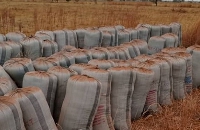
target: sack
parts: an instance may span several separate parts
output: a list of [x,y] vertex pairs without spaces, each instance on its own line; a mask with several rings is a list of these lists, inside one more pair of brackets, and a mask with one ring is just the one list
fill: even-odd
[[11,59],[12,53],[12,48],[8,45],[4,43],[0,43],[0,65],[4,65],[4,63],[10,59]]
[[92,59],[92,55],[91,55],[90,51],[83,49],[78,49],[71,51],[72,56],[74,56],[75,60],[75,62],[76,64],[81,63],[87,63]]
[[102,90],[101,94],[100,101],[97,111],[97,112],[94,119],[93,126],[93,130],[114,130],[114,127],[111,116],[111,108],[110,101],[111,85],[112,77],[109,73],[108,71],[100,69],[86,69],[82,71],[82,75],[86,75],[94,78],[99,81],[102,85]]
[[3,69],[4,67],[4,69],[10,76],[15,82],[18,87],[21,88],[22,86],[23,78],[25,74],[25,73],[33,71],[35,71],[34,66],[33,68],[33,64],[31,60],[26,58],[13,58],[9,60],[4,64]]
[[73,64],[75,64],[75,58],[70,54],[72,53],[61,51],[59,52],[58,52],[50,56],[50,58],[57,59],[56,63],[57,62],[59,62],[59,65],[63,67],[68,67]]
[[41,31],[37,31],[35,34],[35,35],[39,33],[44,33],[50,36],[52,38],[48,40],[56,41],[55,40],[55,36],[53,32],[54,31],[44,30],[39,30]]
[[115,34],[112,33],[108,31],[102,31],[102,42],[101,46],[104,47],[115,46]]
[[10,32],[5,35],[6,36],[6,40],[10,40],[15,42],[19,42],[27,36],[21,32]]
[[186,76],[184,81],[185,83],[185,88],[187,93],[190,94],[192,91],[192,69],[193,71],[192,66],[192,55],[185,52],[179,52],[175,53],[175,57],[176,56],[183,58],[186,62]]
[[48,57],[52,55],[57,52],[58,52],[58,46],[56,42],[48,40],[46,40],[42,41],[41,45],[42,43],[43,53],[43,57]]
[[133,70],[136,74],[135,86],[134,89],[132,97],[131,113],[131,117],[132,121],[137,119],[141,117],[145,104],[146,100],[146,98],[150,89],[150,84],[152,83],[154,75],[154,72],[150,70],[142,68],[134,68]]
[[161,78],[160,74],[161,76],[160,66],[158,65],[159,64],[153,61],[148,60],[146,61],[141,63],[136,66],[138,67],[142,67],[153,71],[154,73],[153,81],[150,84],[150,91],[148,93],[145,105],[145,110],[150,111],[156,112],[157,111],[158,101],[158,90],[160,83],[160,76]]
[[59,118],[62,105],[66,92],[67,82],[70,77],[74,75],[76,75],[78,74],[74,71],[68,68],[66,68],[59,66],[53,66],[55,67],[51,67],[47,72],[53,74],[57,77],[57,88],[55,98],[54,106],[54,110],[53,115],[55,122],[59,122],[58,121]]
[[90,64],[97,67],[97,68],[101,69],[105,69],[106,70],[110,68],[115,66],[115,63],[113,61],[109,60],[104,60],[95,59],[91,60],[87,63]]
[[26,130],[24,124],[22,114],[22,112],[18,101],[11,97],[5,96],[0,96],[0,104],[1,104],[0,108],[1,112],[0,110],[1,119],[0,122],[1,130]]
[[165,46],[166,43],[166,39],[163,38],[159,36],[153,36],[155,37],[151,37],[148,42],[148,54],[152,55],[152,54],[160,52]]
[[35,71],[33,72],[29,72],[25,74],[23,81],[23,88],[26,87],[33,86],[37,87],[41,89],[46,98],[46,100],[50,108],[51,113],[53,114],[54,105],[55,97],[57,86],[57,77],[54,75],[47,72],[41,71]]
[[122,129],[131,130],[131,108],[132,98],[131,98],[133,93],[136,76],[136,73],[132,71],[132,68],[130,67],[115,67],[108,69],[108,70],[111,75],[112,75],[111,92],[111,115],[113,119],[115,129],[120,130]]
[[150,59],[150,61],[152,61],[159,65],[160,69],[160,82],[158,88],[158,103],[161,105],[168,105],[172,104],[171,90],[172,88],[171,84],[172,82],[172,69],[170,63],[163,59],[159,57],[155,57],[154,59]]
[[199,65],[200,57],[200,46],[198,45],[195,45],[188,47],[187,50],[188,53],[192,54],[192,78],[193,88],[198,88],[200,85],[199,75],[200,71],[200,63]]
[[0,67],[0,78],[6,78],[11,82],[12,86],[12,90],[16,89],[17,87],[15,83],[12,79],[7,73],[1,65]]
[[87,130],[92,130],[92,124],[99,105],[100,98],[101,94],[101,85],[98,81],[93,78],[86,76],[80,75],[76,75],[78,76],[73,76],[68,79],[68,81],[66,91],[66,95],[62,106],[59,120],[58,124],[60,125],[63,130],[76,130],[80,129]]
[[141,54],[143,55],[140,55],[134,58],[136,60],[140,62],[144,62],[153,58],[151,55]]
[[46,71],[50,68],[54,66],[59,66],[59,61],[52,58],[42,57],[38,58],[37,59],[33,61],[33,65],[36,71]]
[[65,39],[66,37],[65,42],[66,40],[66,45],[70,45],[75,47],[78,48],[78,43],[77,36],[76,32],[72,30],[64,29],[65,35]]
[[71,69],[75,71],[79,74],[81,74],[84,69],[95,68],[96,68],[96,66],[89,64],[82,63],[80,64],[74,64],[68,67]]
[[128,49],[129,53],[131,58],[133,58],[139,55],[140,55],[140,51],[139,48],[133,45],[129,42],[127,43],[125,43],[121,44],[121,46]]
[[27,37],[25,38],[24,39],[20,41],[21,46],[22,44],[23,49],[23,53],[24,57],[29,58],[32,60],[34,60],[40,57],[42,57],[43,53],[42,42],[41,44],[42,40],[41,40],[36,37]]
[[5,35],[1,34],[0,35],[0,42],[6,41],[6,39]]
[[138,47],[140,51],[140,54],[147,54],[148,50],[148,45],[146,41],[140,39],[136,39],[129,42],[134,46]]
[[0,96],[3,96],[7,93],[12,91],[12,85],[10,81],[8,81],[10,80],[4,77],[0,77]]
[[12,58],[18,58],[23,57],[22,49],[22,45],[20,43],[11,41],[4,41],[6,42],[2,42],[8,45],[12,48],[11,57]]
[[94,29],[87,29],[85,33],[84,42],[84,47],[82,48],[86,49],[90,49],[94,47],[101,47],[102,40],[103,36],[102,38],[102,32],[100,30]]
[[[26,130],[57,130],[55,123],[51,115],[50,110],[46,101],[44,95],[41,90],[37,87],[29,87],[25,88],[21,88],[6,94],[6,96],[10,96],[7,98],[11,98],[11,97],[17,99],[20,105],[22,111],[24,123],[26,128]],[[13,129],[16,130],[18,129]]]

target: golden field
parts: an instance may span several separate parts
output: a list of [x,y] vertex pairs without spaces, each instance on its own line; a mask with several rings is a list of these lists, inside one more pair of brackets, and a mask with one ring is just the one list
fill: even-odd
[[[183,45],[187,47],[196,43],[200,45],[200,3],[173,3],[159,2],[157,7],[154,3],[146,2],[99,2],[96,4],[93,2],[73,2],[75,1],[67,2],[52,3],[48,2],[11,2],[6,0],[0,3],[0,33],[5,33],[13,31],[21,31],[29,36],[34,34],[37,30],[54,30],[66,28],[71,29],[83,28],[87,27],[116,25],[120,24],[126,27],[136,27],[138,23],[157,24],[168,24],[172,22],[178,22],[182,24],[183,38]],[[153,115],[149,115],[137,121],[133,122],[133,130],[200,130],[200,90],[196,90],[185,99],[181,101],[174,101],[171,106],[161,107],[160,112]]]
[[198,34],[196,28],[200,26],[200,3],[166,3],[168,2],[158,3],[157,8],[154,3],[148,2],[99,2],[96,4],[93,2],[77,2],[73,1],[69,2],[64,2],[64,0],[58,3],[44,2],[14,2],[3,0],[1,0],[5,2],[0,2],[0,33],[6,33],[12,31],[21,31],[29,36],[34,34],[38,30],[53,30],[66,28],[70,29],[74,29],[78,28],[100,26],[115,25],[120,24],[126,27],[136,27],[138,23],[159,24],[168,24],[172,22],[178,22],[182,24],[183,36],[183,45],[188,46],[195,43],[197,39],[197,35],[200,35],[200,31]]

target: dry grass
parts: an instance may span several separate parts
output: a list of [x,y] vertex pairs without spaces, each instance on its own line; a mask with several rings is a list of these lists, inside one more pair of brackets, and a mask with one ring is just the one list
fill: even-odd
[[[75,2],[73,1],[69,2],[65,2],[63,0],[58,3],[42,2],[11,2],[3,0],[5,2],[0,2],[0,33],[6,33],[12,31],[21,31],[28,35],[34,34],[38,30],[44,29],[53,30],[66,28],[71,29],[98,26],[102,26],[122,24],[126,27],[136,27],[136,25],[140,23],[159,24],[168,24],[172,22],[178,22],[182,24],[183,28],[183,45],[188,46],[196,43],[197,39],[196,29],[200,24],[200,4],[186,3],[158,3],[157,8],[154,3],[148,2],[98,2],[98,4],[94,4],[94,2]],[[40,0],[34,0],[37,1],[42,1]]]
[[[87,27],[100,26],[114,25],[121,24],[127,27],[135,27],[138,23],[161,24],[168,24],[172,22],[178,22],[182,24],[183,34],[183,45],[188,46],[196,43],[200,43],[200,4],[184,3],[159,3],[157,8],[153,3],[145,2],[98,2],[98,4],[94,4],[94,2],[81,2],[81,1],[77,3],[73,1],[67,3],[63,1],[59,3],[31,2],[10,2],[5,0],[4,2],[0,2],[0,33],[6,33],[12,31],[21,31],[28,35],[34,34],[38,30],[44,29],[51,30],[61,29],[65,28],[72,29]],[[200,130],[200,91],[198,90],[184,100],[182,101],[175,101],[172,106],[164,107],[160,112],[153,116],[149,116],[141,119],[133,123],[133,130]]]
[[185,99],[181,101],[174,101],[174,103],[170,106],[163,107],[160,112],[152,116],[153,115],[150,115],[137,121],[133,122],[133,130],[200,130],[200,90],[197,90],[195,91]]

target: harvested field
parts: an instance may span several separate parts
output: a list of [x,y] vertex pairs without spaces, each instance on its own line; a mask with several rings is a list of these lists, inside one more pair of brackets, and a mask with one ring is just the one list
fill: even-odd
[[182,24],[183,36],[183,45],[188,46],[194,44],[197,40],[197,36],[200,32],[196,30],[200,25],[200,4],[196,3],[166,3],[168,2],[158,3],[157,8],[154,3],[142,2],[99,2],[96,4],[93,2],[73,2],[75,1],[68,2],[64,2],[60,1],[59,3],[43,2],[17,2],[3,1],[5,2],[0,2],[1,6],[0,7],[0,32],[5,33],[13,31],[21,31],[30,36],[38,30],[53,30],[66,28],[71,29],[99,26],[115,25],[120,24],[126,27],[136,27],[138,23],[159,24],[168,24],[172,22],[178,22]]

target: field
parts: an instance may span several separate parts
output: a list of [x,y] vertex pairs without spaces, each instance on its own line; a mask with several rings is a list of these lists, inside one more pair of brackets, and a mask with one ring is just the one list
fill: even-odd
[[[126,27],[136,27],[138,23],[159,24],[168,24],[172,22],[178,22],[182,24],[183,36],[183,45],[186,47],[195,44],[200,44],[200,3],[158,3],[157,7],[154,3],[146,2],[99,2],[96,4],[93,2],[73,2],[75,1],[67,2],[52,3],[48,2],[17,2],[6,1],[0,2],[0,33],[5,33],[13,31],[21,31],[29,36],[33,35],[38,30],[54,30],[66,28],[71,29],[83,28],[87,27],[116,25],[120,24]],[[181,101],[175,101],[171,106],[163,107],[160,112],[153,115],[149,115],[137,121],[133,122],[133,130],[200,130],[200,90],[196,90],[185,99]]]

